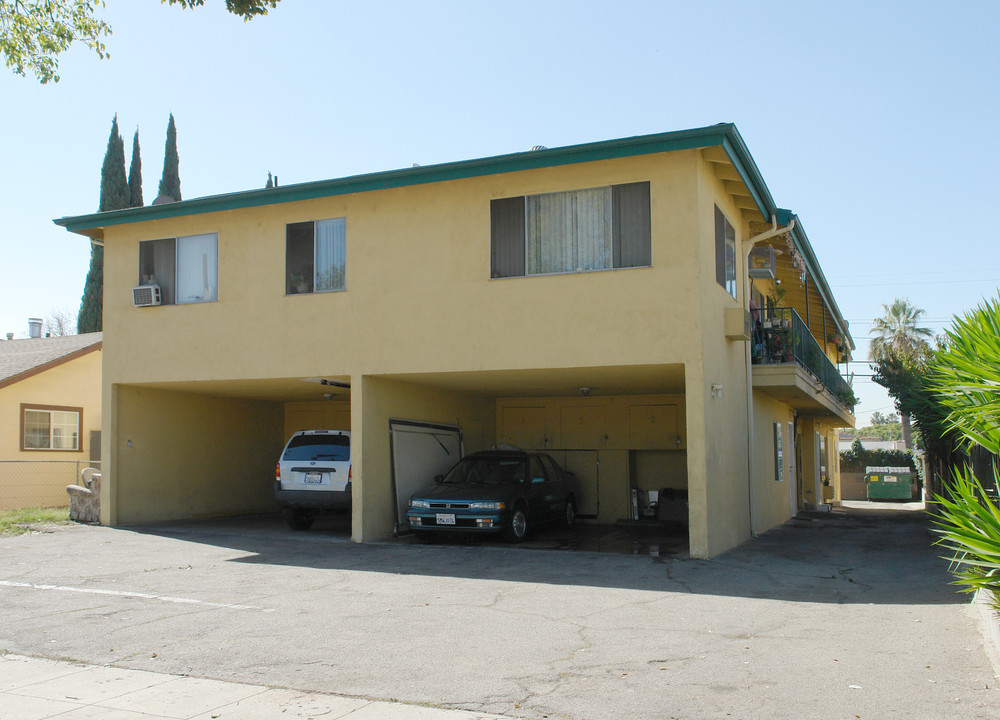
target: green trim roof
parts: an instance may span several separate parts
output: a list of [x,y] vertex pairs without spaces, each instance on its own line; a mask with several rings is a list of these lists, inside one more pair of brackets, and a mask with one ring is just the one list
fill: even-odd
[[292,185],[211,196],[173,203],[59,218],[53,222],[72,232],[95,237],[101,237],[100,229],[108,226],[313,199],[324,197],[571,164],[719,145],[724,149],[746,185],[763,217],[769,222],[776,207],[757,167],[735,125],[727,123],[701,128],[503,155],[470,160],[409,168]]

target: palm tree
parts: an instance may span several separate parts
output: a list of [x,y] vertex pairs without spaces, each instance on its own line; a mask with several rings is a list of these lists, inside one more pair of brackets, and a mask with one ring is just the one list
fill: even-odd
[[[898,298],[890,305],[883,305],[884,315],[872,321],[870,330],[873,336],[869,347],[868,360],[875,363],[893,357],[905,360],[914,361],[929,348],[927,339],[933,336],[931,330],[917,324],[924,315],[925,311],[910,304],[907,299]],[[912,449],[909,412],[900,407],[900,416],[903,441],[907,449]]]

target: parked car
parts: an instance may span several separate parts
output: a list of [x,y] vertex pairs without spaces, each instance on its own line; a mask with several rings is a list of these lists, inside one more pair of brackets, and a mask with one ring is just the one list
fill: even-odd
[[522,541],[536,524],[557,520],[566,528],[572,527],[576,517],[575,476],[564,470],[547,454],[513,450],[491,450],[472,454],[459,461],[447,474],[437,476],[434,483],[413,494],[409,500],[408,519],[411,530],[419,537],[428,537],[434,533],[460,532],[473,533],[501,533],[506,541],[517,542]]
[[307,430],[294,433],[286,445],[275,468],[274,496],[281,507],[288,525],[295,530],[307,530],[322,511],[347,511],[351,506],[351,481],[352,477],[350,432],[345,430]]

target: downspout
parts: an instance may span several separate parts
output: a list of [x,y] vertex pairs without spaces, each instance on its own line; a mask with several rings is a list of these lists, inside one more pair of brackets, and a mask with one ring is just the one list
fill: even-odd
[[[746,402],[748,437],[747,465],[748,471],[748,502],[750,533],[752,537],[757,538],[758,534],[755,522],[754,501],[755,497],[753,464],[754,454],[754,436],[752,382],[752,364],[751,359],[752,351],[752,341],[747,343],[745,350],[746,389]],[[792,217],[788,226],[778,227],[776,215],[772,215],[772,228],[764,232],[743,241],[744,259],[744,269],[749,267],[749,255],[755,245],[776,236],[791,232],[795,226],[795,218]],[[744,302],[749,309],[750,281],[748,268],[744,274]]]

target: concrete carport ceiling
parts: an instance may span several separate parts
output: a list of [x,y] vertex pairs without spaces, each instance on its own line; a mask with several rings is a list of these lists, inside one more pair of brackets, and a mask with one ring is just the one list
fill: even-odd
[[617,366],[547,369],[523,369],[519,370],[391,374],[379,376],[394,380],[435,387],[442,390],[495,397],[563,396],[582,395],[580,388],[588,388],[591,396],[663,394],[684,393],[684,366],[680,364],[659,365]]
[[[299,377],[289,378],[193,381],[152,383],[137,383],[133,386],[151,388],[168,391],[190,393],[220,397],[279,402],[306,401],[322,401],[328,395],[350,399],[350,389],[333,385],[325,385],[318,382],[319,377],[308,378]],[[337,383],[350,384],[350,376],[330,375],[323,378]]]

